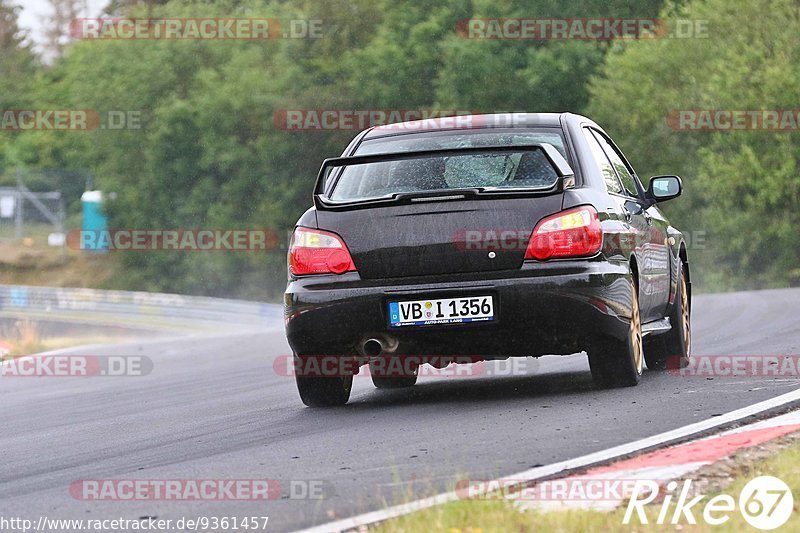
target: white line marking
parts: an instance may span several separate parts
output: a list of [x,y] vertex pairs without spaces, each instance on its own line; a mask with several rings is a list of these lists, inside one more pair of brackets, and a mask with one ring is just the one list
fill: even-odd
[[731,435],[755,430],[800,424],[800,410],[789,413],[750,424],[729,430],[725,431],[722,435]]
[[[688,461],[666,465],[623,469],[605,473],[588,476],[589,479],[611,479],[626,480],[631,479],[668,480],[677,479],[697,470],[702,467],[713,463],[714,461],[705,460],[701,461]],[[551,501],[529,500],[522,499],[514,494],[509,494],[506,499],[513,502],[520,510],[535,509],[551,510],[572,508],[606,510],[614,509],[622,504],[624,500],[584,501]],[[731,429],[715,435],[691,441],[687,444],[709,442],[728,436],[778,427],[787,427],[800,424],[800,410]],[[563,479],[579,481],[588,477],[581,475],[571,476]]]
[[[585,467],[659,446],[767,411],[800,400],[800,388],[791,392],[718,416],[636,441],[560,462],[531,469],[498,479],[494,482],[487,482],[485,486],[504,486],[522,480],[530,481],[554,475],[569,470]],[[301,530],[296,533],[320,533],[337,532],[354,529],[443,504],[460,500],[455,490],[410,502]]]
[[[652,480],[660,483],[668,480],[675,479],[709,464],[709,460],[669,466],[653,467],[625,470],[621,470],[602,474],[580,475],[561,478],[570,484],[593,483],[599,480],[619,481],[636,480]],[[521,511],[532,509],[537,509],[550,511],[554,510],[575,509],[591,509],[603,511],[610,511],[615,509],[623,503],[624,499],[606,499],[600,500],[589,497],[585,499],[569,499],[563,500],[526,498],[517,494],[509,494],[504,498]],[[627,487],[622,487],[623,498],[627,498],[631,495]],[[549,481],[542,481],[546,485]]]

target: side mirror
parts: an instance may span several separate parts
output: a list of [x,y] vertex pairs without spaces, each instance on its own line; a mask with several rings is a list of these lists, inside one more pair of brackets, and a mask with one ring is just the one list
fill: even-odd
[[675,198],[681,195],[682,191],[682,181],[680,177],[676,176],[655,176],[650,179],[649,185],[646,196],[654,202],[661,202]]

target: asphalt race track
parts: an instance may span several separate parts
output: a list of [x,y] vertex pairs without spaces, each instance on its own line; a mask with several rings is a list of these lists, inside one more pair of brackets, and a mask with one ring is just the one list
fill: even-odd
[[[791,391],[799,386],[794,377],[690,377],[646,371],[639,387],[612,391],[594,390],[585,355],[522,360],[529,375],[453,377],[424,377],[410,390],[378,391],[368,378],[356,377],[349,406],[333,409],[307,409],[300,403],[293,378],[276,374],[273,360],[289,353],[279,320],[272,331],[223,336],[182,338],[87,349],[75,353],[102,355],[146,355],[154,363],[151,374],[137,377],[49,378],[0,377],[2,404],[0,411],[0,515],[5,517],[103,519],[153,517],[168,519],[234,516],[269,516],[268,532],[294,530],[451,489],[457,479],[487,479],[590,453],[692,423]],[[800,355],[800,289],[705,295],[695,298],[693,320],[694,355]],[[70,496],[69,485],[79,479],[272,479],[280,481],[284,496],[271,501],[83,501]],[[291,498],[288,487],[300,488],[321,483],[326,499]],[[509,367],[488,365],[501,373]]]

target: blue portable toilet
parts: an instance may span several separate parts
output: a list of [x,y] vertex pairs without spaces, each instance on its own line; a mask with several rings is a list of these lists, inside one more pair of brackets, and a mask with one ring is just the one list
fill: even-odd
[[108,243],[106,239],[99,239],[102,234],[107,235],[108,227],[108,220],[102,209],[103,195],[101,191],[94,190],[84,192],[81,197],[83,218],[82,223],[82,231],[80,243],[80,249],[84,251],[88,251],[104,253],[108,252]]

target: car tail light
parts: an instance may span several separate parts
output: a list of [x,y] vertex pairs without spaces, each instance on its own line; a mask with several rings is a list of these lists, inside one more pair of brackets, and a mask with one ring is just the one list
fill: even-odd
[[581,257],[594,255],[602,248],[603,234],[597,211],[592,206],[581,206],[549,216],[539,222],[533,232],[526,251],[525,259],[544,260],[554,258]]
[[341,274],[348,271],[355,271],[356,269],[351,256],[343,240],[337,235],[331,232],[301,227],[297,227],[293,233],[289,249],[289,268],[292,275],[298,276],[316,274]]

